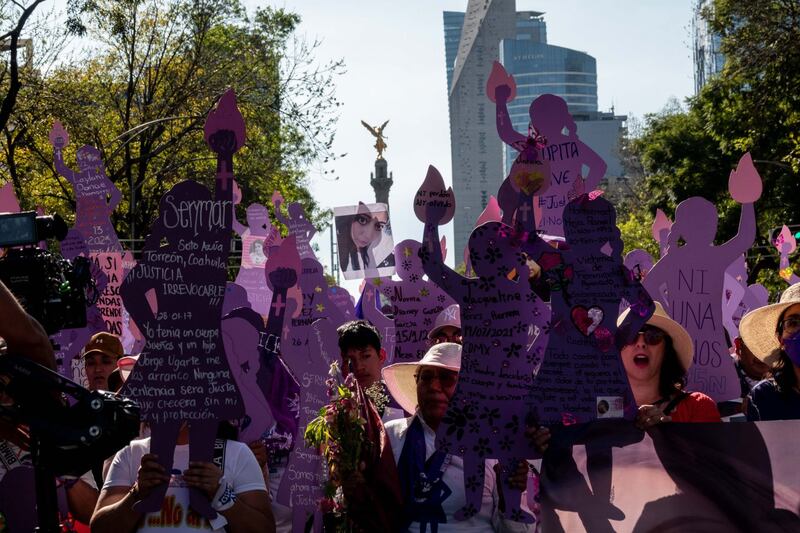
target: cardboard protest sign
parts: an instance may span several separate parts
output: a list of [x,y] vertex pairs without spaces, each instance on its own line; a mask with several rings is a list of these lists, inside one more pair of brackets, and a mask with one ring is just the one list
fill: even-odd
[[626,268],[631,271],[636,279],[641,282],[655,263],[651,255],[646,251],[642,249],[635,249],[626,254],[623,263]]
[[241,238],[242,252],[241,266],[236,278],[236,283],[245,288],[252,308],[261,315],[267,316],[272,294],[267,285],[264,273],[264,266],[267,260],[268,248],[270,241],[274,241],[277,229],[272,226],[267,208],[261,204],[253,203],[248,206],[246,211],[247,219],[247,225],[241,224],[234,216],[233,229]]
[[[388,314],[392,317],[395,336],[394,343],[394,351],[389,355],[393,362],[411,362],[420,360],[429,347],[427,335],[437,315],[454,302],[448,294],[434,283],[425,279],[422,262],[419,257],[420,243],[409,238],[397,244],[394,253],[396,258],[399,281],[390,279],[383,280],[377,289],[391,305]],[[437,248],[441,254],[440,243],[437,238]]]
[[[126,277],[121,292],[124,304],[148,341],[122,392],[139,403],[143,419],[151,424],[151,449],[167,472],[171,470],[176,439],[183,422],[189,422],[190,461],[211,461],[213,454],[213,445],[219,421],[237,419],[244,415],[243,403],[227,360],[221,334],[221,312],[225,293],[233,214],[232,194],[233,155],[245,142],[244,122],[236,107],[235,94],[228,90],[207,118],[204,130],[207,144],[217,155],[218,162],[214,197],[203,184],[190,180],[176,184],[162,197],[157,218],[145,243],[141,260]],[[209,519],[217,516],[206,495],[192,489],[190,496],[192,509]],[[165,484],[136,505],[146,512],[158,511],[167,488]],[[145,293],[152,289],[155,295],[157,311],[153,311]]]
[[[564,227],[568,248],[560,251],[540,244],[529,249],[530,256],[542,267],[544,280],[550,287],[552,317],[548,325],[549,339],[543,362],[536,375],[532,392],[535,419],[541,424],[573,424],[604,418],[635,418],[636,406],[619,353],[617,337],[627,339],[631,332],[635,334],[651,315],[653,308],[652,300],[634,276],[623,264],[621,253],[623,246],[616,224],[616,215],[613,205],[602,197],[592,199],[586,194],[570,202],[564,210]],[[623,299],[633,308],[618,332],[617,319]],[[536,243],[529,239],[529,246]]]
[[451,187],[446,189],[438,187],[442,180],[441,176],[436,168],[430,165],[426,177],[422,184],[415,194],[414,205],[414,211],[417,218],[424,223],[426,219],[426,215],[428,204],[433,204],[440,208],[444,208],[444,215],[442,220],[442,224],[448,223],[453,217],[455,213],[455,197]]
[[[606,421],[570,428],[552,439],[541,477],[542,531],[614,531],[618,532],[673,531],[793,531],[800,529],[800,481],[796,461],[796,433],[800,428],[799,421],[718,424],[707,423],[661,424],[643,433],[629,425]],[[614,449],[613,459],[593,465],[604,472],[599,476],[611,480],[613,502],[599,501],[594,493],[594,482],[586,477],[590,459],[586,452],[593,448],[607,448],[617,442],[629,442],[624,446]]]
[[792,231],[785,225],[783,225],[781,231],[775,239],[773,244],[778,251],[780,256],[779,269],[779,276],[783,279],[790,285],[800,282],[800,277],[795,274],[790,262],[789,257],[796,250],[797,246],[796,239]]
[[[294,443],[297,429],[297,404],[299,400],[299,386],[291,375],[280,357],[280,339],[284,325],[287,321],[286,305],[288,291],[297,284],[297,274],[300,270],[300,259],[296,252],[294,236],[289,236],[275,252],[261,273],[268,281],[273,298],[266,326],[261,315],[247,305],[234,308],[228,311],[224,317],[222,333],[229,362],[245,404],[245,416],[240,425],[239,438],[244,442],[264,440],[274,460],[280,454],[287,455]],[[237,292],[230,292],[229,296],[234,299]]]
[[[490,196],[486,206],[477,219],[474,226],[477,227],[487,222],[500,222],[502,218],[502,214],[497,200],[494,196]],[[463,255],[465,266],[465,276],[470,277],[474,276],[469,256],[469,247],[467,246],[464,250]],[[446,259],[446,255],[443,252],[443,259]]]
[[334,207],[334,212],[338,251],[339,266],[346,280],[370,277],[390,277],[395,271],[395,259],[393,251],[394,246],[387,206],[383,204],[366,204],[360,203],[356,206]]
[[281,210],[283,199],[279,192],[276,191],[273,195],[273,201],[275,217],[288,228],[289,235],[293,235],[296,240],[296,246],[301,258],[306,259],[317,259],[311,246],[311,240],[317,231],[315,226],[311,223],[306,214],[302,205],[297,202],[293,203],[288,206],[288,211],[289,217],[284,216]]
[[[58,373],[84,386],[88,386],[83,360],[78,357],[84,347],[95,333],[106,330],[106,325],[99,306],[95,303],[86,308],[87,324],[84,328],[62,329],[50,338],[56,347],[55,352]],[[60,250],[65,259],[72,260],[79,256],[89,257],[89,250],[81,233],[74,228],[69,230],[64,240],[60,242]],[[96,264],[92,263],[90,267],[97,293],[102,293],[108,282],[106,275]]]
[[[440,286],[460,306],[463,342],[462,361],[457,388],[437,433],[437,446],[448,453],[461,456],[464,462],[465,489],[467,505],[456,515],[461,519],[469,519],[481,508],[485,459],[498,458],[502,464],[507,516],[517,521],[532,522],[533,518],[519,508],[520,494],[506,483],[508,472],[531,454],[529,446],[519,435],[524,430],[526,418],[532,407],[528,400],[535,354],[527,350],[530,324],[536,320],[535,306],[536,298],[528,282],[528,270],[522,248],[524,237],[514,228],[498,222],[488,222],[474,229],[469,240],[471,263],[478,278],[466,278],[443,264],[439,245],[438,226],[445,214],[445,207],[428,205],[423,245],[419,253],[424,269],[430,280]],[[517,281],[510,279],[516,271]]]
[[0,189],[0,213],[16,213],[20,212],[20,206],[14,190],[13,182],[8,181]]
[[[327,389],[326,382],[331,362],[339,360],[336,326],[324,317],[311,324],[288,328],[282,340],[284,359],[302,387],[299,405],[298,435],[303,435],[309,422],[318,416],[320,409],[327,404]],[[315,514],[314,531],[322,531],[321,518],[318,505],[323,495],[322,491],[326,480],[326,469],[322,458],[315,450],[305,447],[303,443],[297,443],[292,451],[277,494],[276,501],[292,508],[293,531],[304,530],[309,514]]]
[[[386,315],[381,308],[382,304],[381,294],[380,289],[386,281],[382,278],[377,278],[365,284],[362,291],[361,308],[363,318],[375,326],[381,336],[381,347],[385,350],[387,355],[384,366],[394,363],[396,339],[395,324],[394,318]],[[387,305],[386,312],[391,312],[391,308]]]
[[355,320],[355,302],[353,296],[345,288],[337,286],[332,286],[327,289],[328,293],[328,297],[332,303],[336,306],[340,313],[344,316],[347,321]]
[[337,327],[346,321],[346,315],[331,301],[327,283],[322,265],[314,259],[304,258],[301,262],[302,268],[298,283],[302,296],[302,305],[297,316],[291,319],[290,327],[297,327],[310,325],[319,318],[327,318]]
[[742,157],[736,171],[731,172],[732,192],[736,190],[737,198],[748,201],[742,204],[738,235],[718,247],[713,244],[717,229],[717,211],[712,203],[700,197],[693,197],[683,201],[677,206],[674,222],[670,231],[668,251],[649,272],[644,284],[654,299],[659,299],[672,318],[681,324],[691,334],[696,351],[688,377],[688,389],[706,393],[716,401],[730,400],[739,396],[740,388],[733,361],[729,356],[724,331],[722,308],[724,273],[730,264],[749,249],[756,236],[755,215],[753,203],[760,193],[760,179],[749,157]]
[[[513,76],[507,76],[501,66],[496,61],[487,85],[487,95],[496,103],[496,121],[498,134],[502,141],[520,153],[511,169],[511,173],[498,192],[498,200],[504,211],[503,222],[509,225],[511,214],[506,212],[506,205],[517,206],[513,195],[521,190],[527,195],[535,195],[534,208],[539,214],[537,218],[537,229],[547,235],[564,236],[562,214],[567,202],[584,192],[593,191],[605,174],[607,166],[601,157],[579,139],[576,132],[577,127],[563,98],[550,94],[541,95],[532,102],[529,110],[532,128],[526,135],[515,131],[506,106],[516,92]],[[585,166],[589,168],[588,174],[583,177],[581,169]]]
[[734,316],[741,307],[741,303],[747,290],[747,276],[748,278],[746,258],[744,254],[739,257],[725,270],[723,286],[722,312],[723,324],[731,340],[739,336],[738,327],[738,322],[734,322]]

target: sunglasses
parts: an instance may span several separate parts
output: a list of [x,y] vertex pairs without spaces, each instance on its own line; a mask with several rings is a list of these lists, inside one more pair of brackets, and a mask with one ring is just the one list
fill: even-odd
[[660,344],[664,341],[666,337],[666,333],[662,330],[658,328],[651,326],[644,326],[638,333],[636,339],[637,341],[639,335],[643,335],[646,344],[648,345],[655,346]]
[[458,377],[458,373],[453,371],[445,370],[435,371],[437,370],[424,370],[414,375],[416,379],[426,385],[430,385],[434,380],[438,380],[441,386],[447,388],[453,386],[457,381]]

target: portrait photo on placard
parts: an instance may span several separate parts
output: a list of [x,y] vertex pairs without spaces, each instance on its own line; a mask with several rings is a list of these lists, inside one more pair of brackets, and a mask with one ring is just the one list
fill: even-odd
[[338,247],[339,264],[345,279],[349,280],[370,277],[391,277],[395,272],[395,259],[393,251],[394,247],[387,204],[366,204],[359,202],[359,205],[334,208],[334,213]]

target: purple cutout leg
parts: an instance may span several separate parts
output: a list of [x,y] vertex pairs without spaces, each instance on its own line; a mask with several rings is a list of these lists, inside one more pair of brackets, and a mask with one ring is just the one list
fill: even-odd
[[[150,453],[155,454],[158,458],[159,463],[168,473],[172,470],[174,459],[174,452],[181,426],[181,422],[173,422],[169,423],[151,423],[151,438]],[[147,497],[134,503],[134,510],[145,513],[160,511],[165,496],[168,489],[168,484],[165,484],[153,490]]]
[[[189,458],[190,462],[210,462],[213,457],[213,450],[218,423],[215,419],[211,421],[199,421],[190,423],[189,433],[190,439]],[[212,520],[217,516],[217,512],[213,509],[207,495],[198,489],[192,488],[190,491],[190,506],[201,515],[207,519]]]

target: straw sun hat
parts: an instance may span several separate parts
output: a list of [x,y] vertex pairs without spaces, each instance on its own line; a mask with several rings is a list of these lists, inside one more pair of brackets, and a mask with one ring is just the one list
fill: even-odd
[[[693,347],[693,342],[687,331],[677,322],[670,318],[662,306],[659,302],[655,302],[655,310],[652,316],[646,323],[662,330],[671,338],[673,346],[677,354],[681,364],[685,371],[688,371],[692,363],[694,354]],[[630,311],[629,307],[618,317],[617,324],[619,326],[627,316]]]
[[387,366],[382,370],[382,375],[388,391],[398,404],[407,412],[412,414],[416,411],[417,403],[417,388],[415,376],[420,366],[429,366],[443,368],[457,372],[461,369],[461,345],[453,343],[441,343],[431,347],[419,362],[398,363]]
[[800,283],[796,283],[788,288],[782,293],[779,303],[764,306],[748,312],[741,320],[739,326],[740,335],[745,344],[756,357],[765,362],[770,362],[769,357],[772,352],[780,347],[780,342],[777,333],[778,322],[782,314],[791,306],[800,303]]

